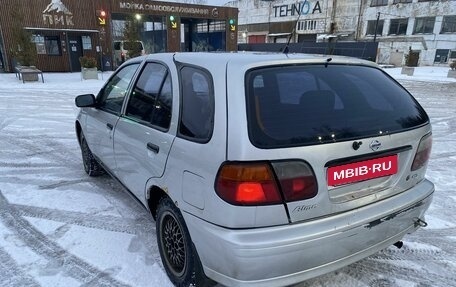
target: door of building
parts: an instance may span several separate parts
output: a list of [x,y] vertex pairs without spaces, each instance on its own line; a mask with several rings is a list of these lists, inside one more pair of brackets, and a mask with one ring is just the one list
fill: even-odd
[[181,28],[181,52],[192,52],[193,50],[192,38],[193,28],[193,24],[191,19],[182,19]]
[[79,58],[83,56],[82,47],[82,41],[80,36],[69,36],[68,41],[69,41],[68,46],[70,57],[71,68],[71,72],[76,72],[81,71],[81,64],[80,66]]
[[260,43],[265,43],[266,41],[266,35],[249,35],[248,38],[248,42],[249,44]]
[[408,65],[412,67],[417,67],[418,65],[419,58],[420,52],[418,51],[410,51],[409,53],[410,61]]

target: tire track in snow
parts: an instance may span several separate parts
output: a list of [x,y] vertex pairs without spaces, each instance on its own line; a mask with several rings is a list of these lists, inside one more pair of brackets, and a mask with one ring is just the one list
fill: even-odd
[[379,252],[369,257],[369,258],[373,259],[388,260],[411,260],[415,261],[432,260],[444,260],[448,259],[448,255],[445,251],[440,250],[421,248],[418,249],[414,248],[410,248],[407,246],[405,246],[400,249],[396,250],[392,249],[386,249]]
[[[56,167],[56,165],[52,163],[25,163],[27,162],[22,163],[4,162],[0,162],[0,167],[17,168],[39,168]],[[61,166],[65,166],[63,164],[63,162]]]
[[[75,166],[80,164],[80,157],[77,153],[72,151],[66,146],[59,142],[52,139],[44,135],[25,136],[19,137],[11,135],[12,136],[7,136],[6,141],[9,145],[22,148],[25,152],[29,152],[25,156],[41,155],[44,158],[59,165],[64,164],[67,168],[70,163]],[[76,136],[75,141],[76,143]]]
[[[356,278],[364,278],[360,281],[366,282],[367,279],[371,282],[376,279],[371,276],[377,274],[378,278],[380,278],[387,276],[391,279],[398,279],[411,282],[419,282],[425,286],[441,287],[456,286],[456,279],[453,274],[455,274],[456,270],[448,270],[447,275],[445,277],[440,274],[435,274],[424,268],[416,269],[406,267],[402,267],[394,264],[394,260],[391,262],[380,260],[370,258],[360,261],[353,264],[348,267],[343,269],[349,275]],[[363,275],[369,275],[369,278],[367,278]]]
[[0,277],[4,280],[2,283],[3,286],[16,287],[38,287],[41,285],[35,281],[32,277],[22,270],[22,269],[12,257],[0,246]]
[[76,184],[80,183],[87,182],[87,179],[77,179],[73,180],[64,180],[54,183],[42,185],[39,186],[39,189],[46,190],[50,189],[54,189],[65,186]]
[[4,118],[0,119],[0,131],[2,130],[17,120],[17,118]]
[[125,233],[134,235],[138,234],[138,230],[143,230],[146,232],[153,234],[155,233],[155,226],[150,220],[146,220],[145,217],[140,219],[128,219],[112,216],[96,215],[80,212],[68,211],[37,207],[14,204],[10,204],[10,207],[15,209],[17,215],[22,216],[43,219],[90,228],[114,232]]
[[[430,236],[424,237],[416,237],[413,239],[417,242],[434,246],[441,249],[446,252],[446,253],[451,256],[448,256],[447,260],[451,260],[455,258],[456,256],[456,249],[453,241],[436,235],[435,237]],[[456,268],[454,268],[454,274],[456,274]]]
[[98,286],[129,286],[113,278],[107,273],[100,270],[67,251],[54,242],[50,240],[43,234],[36,229],[26,220],[22,218],[18,212],[6,199],[0,190],[0,219],[9,230],[14,233],[31,249],[39,255],[50,261],[57,262],[66,273],[73,278],[85,284],[89,283]]

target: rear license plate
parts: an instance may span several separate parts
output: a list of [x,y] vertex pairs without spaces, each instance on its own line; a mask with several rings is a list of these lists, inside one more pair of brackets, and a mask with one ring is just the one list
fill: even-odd
[[328,186],[336,186],[351,183],[392,175],[397,173],[398,167],[398,158],[397,154],[395,155],[368,160],[337,166],[329,167],[327,171],[327,176]]

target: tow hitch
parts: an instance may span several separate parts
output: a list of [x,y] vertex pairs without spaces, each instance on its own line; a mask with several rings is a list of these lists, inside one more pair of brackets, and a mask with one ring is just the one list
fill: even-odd
[[[416,217],[414,224],[415,227],[426,227],[428,224],[424,220],[417,218]],[[399,249],[401,249],[403,246],[403,242],[401,241],[397,241],[397,242],[393,244],[393,245]]]

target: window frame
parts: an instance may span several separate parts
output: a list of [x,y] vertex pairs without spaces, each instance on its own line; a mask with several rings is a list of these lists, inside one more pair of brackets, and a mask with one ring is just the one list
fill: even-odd
[[[214,132],[215,114],[215,106],[214,81],[212,75],[209,70],[200,66],[189,64],[179,64],[177,68],[178,68],[179,85],[179,115],[178,120],[177,131],[176,136],[180,138],[185,139],[189,141],[201,144],[205,144],[209,142],[212,138]],[[211,105],[212,112],[211,117],[211,125],[207,137],[203,138],[199,138],[186,135],[181,132],[182,121],[184,110],[184,91],[182,69],[189,68],[194,69],[205,75],[208,81],[207,80],[209,90],[208,93],[209,98],[209,102]]]
[[388,0],[371,0],[370,8],[371,7],[386,6],[388,5]]
[[372,37],[376,35],[378,36],[382,36],[383,35],[384,21],[385,20],[379,20],[378,23],[377,31],[375,31],[373,31],[377,33],[375,33],[369,34],[369,30],[370,26],[369,24],[372,24],[373,26],[372,30],[373,29],[375,30],[375,27],[377,20],[368,20],[367,23],[366,32],[366,36],[372,36]]
[[84,35],[82,36],[81,37],[82,49],[85,50],[92,50],[92,39],[90,35]]
[[170,115],[172,118],[173,110],[173,99],[174,101],[173,95],[171,71],[170,72],[169,66],[162,62],[158,61],[149,61],[144,63],[141,68],[133,84],[131,84],[130,91],[128,95],[128,98],[125,103],[125,110],[121,117],[123,117],[133,121],[139,124],[144,125],[163,132],[169,132],[171,125],[171,118],[166,128],[156,124],[152,123],[152,118],[150,122],[149,122],[127,114],[128,108],[132,98],[133,98],[133,94],[134,90],[138,83],[143,73],[148,65],[159,65],[165,68],[165,72],[161,80],[159,89],[158,90],[157,96],[154,100],[154,109],[157,102],[161,97],[163,89],[168,78],[170,79],[171,95],[171,102],[170,109],[171,107]]
[[398,4],[402,3],[403,4],[412,3],[412,0],[393,0],[393,4]]
[[[444,15],[442,19],[442,24],[440,34],[451,34],[456,33],[456,15]],[[454,29],[448,31],[444,31],[445,28],[447,28],[447,22],[450,22],[449,27]]]
[[[134,62],[130,64],[123,67],[111,76],[103,87],[98,94],[96,98],[96,108],[102,111],[115,115],[120,116],[123,112],[126,101],[125,99],[127,98],[131,90],[134,81],[139,69],[141,65],[141,62]],[[132,76],[125,90],[125,93],[122,100],[122,104],[119,111],[115,111],[104,106],[102,106],[106,101],[110,95],[106,95],[106,89],[111,82],[116,76],[127,68],[131,67],[136,65],[136,68],[132,75]]]
[[[407,35],[407,31],[408,27],[409,18],[396,18],[394,19],[390,19],[390,24],[388,34],[389,35]],[[392,33],[391,29],[392,27],[393,21],[398,23],[395,23],[395,25],[397,25],[395,33]],[[404,25],[403,21],[404,23],[405,21],[405,31],[403,34],[401,33],[399,34],[400,27]]]
[[[60,37],[58,36],[46,36],[45,34],[44,39],[44,43],[46,51],[46,55],[49,56],[62,56],[62,50],[61,46]],[[50,50],[51,45],[50,44],[55,41],[57,50],[58,50],[58,53],[51,53]]]
[[[433,34],[433,33],[435,26],[436,18],[435,16],[433,17],[419,17],[415,19],[414,29],[413,30],[413,34]],[[417,30],[418,21],[423,21],[423,30],[425,31],[417,31],[416,28]],[[426,32],[426,28],[431,20],[432,18],[432,28],[430,32]]]
[[[347,65],[338,63],[329,65],[339,70],[334,74],[325,78],[322,71],[327,75],[327,69],[321,64],[275,65],[252,68],[245,73],[245,89],[248,137],[252,145],[261,149],[270,149],[317,145],[333,143],[334,139],[329,134],[334,131],[340,132],[339,142],[363,138],[368,138],[378,135],[378,130],[385,131],[389,134],[396,134],[421,127],[429,123],[429,117],[413,96],[386,73],[378,68],[363,65],[351,64]],[[316,68],[317,74],[313,72],[309,75],[315,75],[317,80],[315,86],[319,90],[335,93],[333,110],[340,114],[328,120],[334,122],[336,126],[330,130],[324,125],[322,126],[323,134],[314,129],[319,126],[306,126],[307,122],[304,118],[297,119],[292,115],[287,121],[283,115],[293,111],[297,115],[307,115],[301,109],[297,110],[287,102],[284,106],[276,103],[282,99],[283,93],[278,90],[277,74],[286,72],[296,74],[292,69],[308,69]],[[353,118],[355,123],[359,122],[360,126],[355,126],[353,131],[345,130],[346,123],[337,119],[350,119],[353,111],[365,116],[370,114],[358,106],[361,102],[367,107],[384,114],[365,119],[373,122],[381,120],[381,116],[383,116],[401,111],[401,113],[419,116],[413,123],[397,123],[393,120],[383,124],[375,130],[361,120]],[[375,77],[364,83],[364,77],[378,76],[386,80],[385,85],[381,81],[382,89],[390,89],[394,93],[385,93],[381,90],[372,89],[379,94],[389,95],[384,97],[386,103],[391,103],[391,105],[383,105],[381,109],[376,103],[375,97],[366,97],[370,91],[358,85],[350,85],[344,81],[354,75],[358,83],[379,86]],[[255,79],[260,75],[266,76],[264,91],[255,91]],[[261,103],[254,95],[264,93],[277,96],[266,96],[265,109],[261,109]],[[364,72],[362,77],[356,78],[360,73],[358,68],[371,69],[367,76]],[[300,134],[286,133],[296,127],[305,133]],[[396,92],[400,92],[401,96],[396,100],[390,102]],[[321,119],[312,119],[311,125],[321,124]],[[305,123],[301,126],[288,126],[289,122],[298,123]],[[322,119],[333,113],[318,113]],[[408,110],[402,111],[397,105],[405,106]],[[344,75],[344,80],[333,75]],[[350,90],[345,89],[345,85],[350,86]],[[356,97],[352,96],[354,92],[358,92]],[[394,116],[400,119],[400,113]],[[388,110],[390,106],[395,110]],[[356,82],[350,79],[351,84]],[[349,67],[347,71],[341,70]],[[261,117],[262,113],[267,116]],[[309,107],[315,110],[313,106]]]

